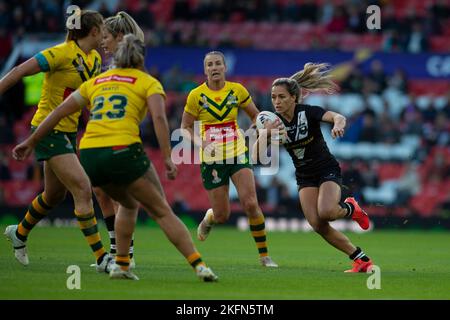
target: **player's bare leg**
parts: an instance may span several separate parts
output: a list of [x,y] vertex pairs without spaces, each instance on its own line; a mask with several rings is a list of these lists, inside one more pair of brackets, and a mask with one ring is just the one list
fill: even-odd
[[265,219],[257,200],[255,184],[253,172],[250,168],[243,168],[232,175],[231,178],[237,190],[242,207],[248,218],[250,230],[257,246],[261,264],[266,267],[279,267],[271,258],[268,254],[265,225]]

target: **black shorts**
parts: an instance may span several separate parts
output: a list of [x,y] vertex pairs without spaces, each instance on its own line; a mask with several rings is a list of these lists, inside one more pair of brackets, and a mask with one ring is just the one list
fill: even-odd
[[296,171],[296,178],[298,187],[298,191],[299,190],[306,187],[320,187],[321,184],[328,181],[335,181],[340,187],[342,184],[342,178],[340,166],[337,164],[332,164],[334,165],[327,166],[318,170],[314,171],[306,170],[309,172],[304,172],[305,170],[300,171],[298,168]]

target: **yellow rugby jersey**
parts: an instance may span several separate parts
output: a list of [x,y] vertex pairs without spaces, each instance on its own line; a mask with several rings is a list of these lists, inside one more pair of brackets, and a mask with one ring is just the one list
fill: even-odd
[[80,95],[91,103],[89,106],[91,115],[84,135],[80,142],[80,149],[127,145],[142,141],[139,135],[139,125],[147,113],[147,98],[154,94],[160,94],[165,97],[165,93],[160,82],[145,72],[135,69],[127,69],[116,68],[105,72],[95,78],[83,83],[79,89]]
[[[48,49],[42,51],[34,56],[38,62],[41,69],[45,74],[40,101],[38,105],[38,109],[33,118],[31,124],[37,126],[59,105],[74,91],[84,82],[100,74],[101,70],[101,55],[95,50],[91,50],[87,56],[74,41],[68,41]],[[80,113],[75,113],[61,120],[54,129],[65,132],[76,132],[78,127],[78,121]]]
[[246,152],[245,140],[240,130],[237,122],[238,108],[245,108],[252,100],[250,94],[240,83],[226,81],[224,87],[220,90],[212,90],[204,83],[191,91],[187,99],[187,102],[184,111],[196,117],[200,123],[200,130],[202,139],[208,141],[214,141],[218,142],[219,147],[217,152],[214,157],[204,155],[201,149],[200,158],[204,161],[212,161],[223,160],[233,158]]

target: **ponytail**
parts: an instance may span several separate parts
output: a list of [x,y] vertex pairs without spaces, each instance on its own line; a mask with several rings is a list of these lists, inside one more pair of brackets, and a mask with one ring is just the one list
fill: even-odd
[[145,44],[144,33],[142,30],[133,18],[127,13],[123,11],[119,11],[115,16],[110,17],[105,20],[105,26],[106,30],[112,34],[115,39],[121,32],[123,35],[132,34],[136,36],[138,40]]
[[332,80],[332,76],[328,74],[329,64],[325,63],[316,64],[314,63],[305,63],[303,70],[300,71],[291,76],[290,78],[296,81],[301,88],[311,92],[316,91],[323,90],[329,94],[335,93],[338,89],[338,87]]
[[331,94],[338,90],[338,86],[332,80],[332,75],[327,74],[329,66],[329,64],[323,63],[318,64],[312,63],[306,63],[301,71],[297,72],[289,78],[279,78],[274,81],[271,87],[281,85],[285,86],[290,95],[295,96],[297,103],[301,98],[303,89],[309,92],[324,90],[326,93]]

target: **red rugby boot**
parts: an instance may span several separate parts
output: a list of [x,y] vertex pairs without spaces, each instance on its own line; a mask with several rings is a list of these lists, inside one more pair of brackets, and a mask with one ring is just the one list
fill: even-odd
[[363,230],[367,230],[369,227],[369,219],[367,213],[361,208],[356,200],[352,197],[347,197],[344,202],[352,204],[354,208],[354,211],[352,215],[352,220],[356,221]]

